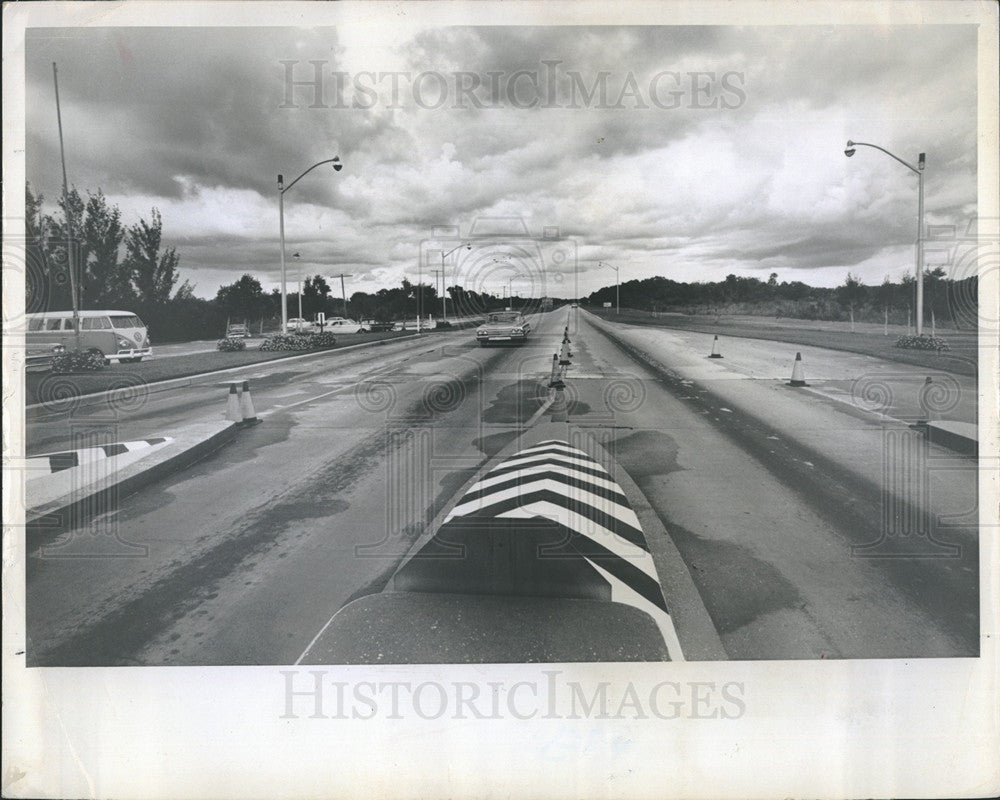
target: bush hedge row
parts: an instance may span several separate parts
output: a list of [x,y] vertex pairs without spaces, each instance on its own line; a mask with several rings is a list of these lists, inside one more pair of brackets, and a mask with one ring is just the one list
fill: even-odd
[[895,347],[900,348],[925,350],[934,351],[945,351],[950,349],[948,343],[944,340],[940,338],[931,336],[922,335],[920,336],[902,336],[898,337],[895,343]]
[[259,349],[263,351],[285,351],[306,350],[328,348],[335,346],[336,340],[333,334],[326,332],[319,333],[284,335],[276,335],[265,339]]

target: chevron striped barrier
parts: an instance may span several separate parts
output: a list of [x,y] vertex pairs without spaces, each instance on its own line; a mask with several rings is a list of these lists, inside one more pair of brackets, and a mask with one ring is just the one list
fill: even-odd
[[24,468],[29,474],[29,478],[50,474],[98,461],[125,453],[173,441],[172,437],[157,437],[138,441],[111,444],[90,448],[83,448],[75,450],[27,457],[23,462]]
[[335,615],[301,659],[303,663],[484,662],[684,660],[642,527],[623,492],[609,473],[585,452],[560,440],[546,440],[516,453],[486,473],[467,490],[426,544],[396,571],[388,591],[351,602]]

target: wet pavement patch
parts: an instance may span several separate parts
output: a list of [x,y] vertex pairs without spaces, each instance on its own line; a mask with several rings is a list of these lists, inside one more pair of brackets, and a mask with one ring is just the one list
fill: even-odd
[[684,469],[677,463],[678,446],[674,438],[661,431],[650,430],[636,432],[604,444],[617,463],[641,486],[642,479],[665,474]]
[[795,588],[773,565],[756,557],[749,548],[733,542],[703,538],[667,520],[666,527],[688,567],[708,612],[720,634],[730,633],[752,622],[760,616],[783,609],[800,609],[806,604]]
[[522,379],[517,382],[506,385],[499,390],[488,408],[484,409],[482,420],[486,423],[505,423],[518,424],[524,422],[534,414],[548,396],[548,390],[539,379]]

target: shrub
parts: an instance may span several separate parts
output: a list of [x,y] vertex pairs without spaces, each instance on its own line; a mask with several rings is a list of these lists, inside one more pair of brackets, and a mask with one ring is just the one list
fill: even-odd
[[950,350],[949,346],[946,341],[940,338],[930,336],[923,335],[919,336],[902,336],[898,337],[895,343],[895,347],[900,348],[939,351]]
[[224,352],[235,352],[245,350],[246,346],[245,341],[241,338],[228,338],[228,337],[219,341],[217,345],[217,349]]
[[100,353],[78,350],[55,354],[51,360],[51,372],[56,373],[68,373],[94,371],[102,370],[105,366],[105,359]]
[[318,333],[283,335],[278,334],[264,340],[260,347],[261,351],[295,351],[328,348],[335,346],[336,340],[333,334],[328,332]]
[[309,336],[292,334],[288,335],[277,334],[264,340],[259,349],[262,351],[293,351],[310,349]]

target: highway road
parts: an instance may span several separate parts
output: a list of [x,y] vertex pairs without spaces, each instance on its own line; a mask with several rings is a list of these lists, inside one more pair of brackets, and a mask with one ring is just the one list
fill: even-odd
[[[689,658],[780,659],[974,656],[980,647],[976,461],[927,444],[905,424],[914,404],[899,391],[893,403],[852,400],[858,376],[898,369],[860,356],[813,348],[802,349],[810,387],[787,387],[795,345],[730,339],[722,359],[709,359],[711,335],[611,325],[583,312],[562,310],[534,317],[535,334],[526,348],[479,348],[466,330],[247,368],[261,422],[201,462],[125,499],[109,514],[29,546],[26,594],[30,665],[226,665],[295,663],[334,612],[355,598],[381,591],[430,522],[478,475],[550,415],[539,413],[553,356],[568,323],[574,359],[567,376],[568,435],[596,441],[634,484],[633,504],[647,503],[665,531],[650,545],[660,577],[682,573],[694,591],[664,586],[666,600],[701,605],[711,633],[678,619],[677,636]],[[128,407],[109,409],[104,401],[86,401],[72,423],[112,416],[120,441],[164,435],[193,420],[221,417],[226,399],[221,377],[209,377],[141,396]],[[68,419],[30,412],[27,435],[33,450],[65,441]],[[98,536],[145,547],[144,557],[87,558]],[[965,385],[956,413],[975,419],[975,392]]]

